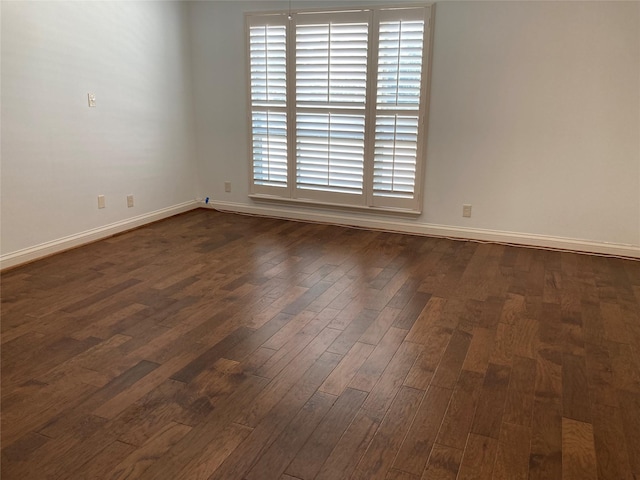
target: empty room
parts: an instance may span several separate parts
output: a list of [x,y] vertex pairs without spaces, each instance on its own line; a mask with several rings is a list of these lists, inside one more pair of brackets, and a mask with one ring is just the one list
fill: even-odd
[[0,237],[1,471],[2,479],[433,480],[640,480],[640,1],[401,1],[395,0],[1,1]]

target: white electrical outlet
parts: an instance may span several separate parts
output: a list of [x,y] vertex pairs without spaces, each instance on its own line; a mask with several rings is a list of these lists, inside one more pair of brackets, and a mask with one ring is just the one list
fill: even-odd
[[127,195],[127,207],[130,208],[134,207],[134,196],[132,195]]
[[105,208],[105,196],[103,195],[98,195],[98,208],[101,209]]
[[96,105],[96,98],[95,94],[91,93],[88,93],[88,106],[91,107],[95,107]]
[[470,204],[463,204],[463,211],[462,216],[465,217],[471,217],[472,207],[472,205]]
[[225,192],[227,192],[227,193],[231,192],[231,182],[227,181],[224,184]]

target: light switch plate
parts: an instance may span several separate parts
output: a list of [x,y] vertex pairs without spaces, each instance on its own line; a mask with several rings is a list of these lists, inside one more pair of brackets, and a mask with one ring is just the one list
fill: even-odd
[[88,106],[91,107],[95,107],[96,105],[96,98],[95,94],[91,93],[88,93]]

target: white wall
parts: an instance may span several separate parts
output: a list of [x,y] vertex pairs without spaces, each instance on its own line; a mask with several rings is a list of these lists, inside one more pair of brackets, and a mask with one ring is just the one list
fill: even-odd
[[478,4],[452,3],[438,5],[434,59],[425,208],[425,219],[431,223],[461,225],[460,206],[463,201],[475,205],[470,226],[573,238],[640,245],[640,71],[639,4],[599,2],[483,2]]
[[[576,239],[567,245],[597,251],[601,243],[632,247],[623,251],[640,257],[640,3],[632,2],[437,2],[424,208],[422,216],[402,218],[255,203],[248,199],[248,129],[246,106],[244,11],[287,9],[288,1],[232,1],[198,2],[1,2],[1,263],[8,256],[74,236],[89,239],[84,233],[152,218],[152,212],[167,211],[205,195],[226,208],[304,218],[325,218],[346,223],[483,238],[522,239],[523,243],[554,244],[544,238]],[[293,0],[293,8],[388,3],[384,0],[343,1]],[[473,203],[473,218],[461,218],[462,203]],[[107,208],[98,211],[96,195],[106,194]],[[97,108],[87,108],[87,92],[97,95]],[[135,194],[136,208],[127,209],[125,195]],[[224,180],[232,181],[233,192],[223,193]]]
[[[437,2],[424,206],[422,215],[415,220],[366,215],[369,220],[381,224],[397,223],[400,229],[420,231],[423,226],[445,225],[444,231],[474,236],[487,232],[515,232],[525,238],[532,236],[577,239],[576,245],[588,242],[640,246],[640,4],[636,2],[485,2]],[[246,113],[245,44],[242,12],[286,9],[289,2],[195,2],[191,8],[198,148],[199,194],[231,209],[268,211],[248,199],[248,125]],[[266,205],[274,213],[300,217],[302,209]],[[341,221],[358,223],[363,216],[346,211],[338,213]],[[294,7],[327,6],[325,1],[296,1]],[[462,203],[474,205],[471,219],[461,217]],[[233,192],[224,194],[223,181],[232,181]],[[307,209],[309,217],[317,214],[318,209]]]
[[[112,224],[191,201],[195,196],[194,126],[188,6],[178,2],[21,2],[2,1],[1,30],[2,73],[1,84],[2,155],[1,172],[1,253],[7,254]],[[87,92],[96,93],[97,107],[88,109]],[[106,209],[97,210],[98,194],[106,195]],[[135,194],[135,208],[126,208],[126,194]]]

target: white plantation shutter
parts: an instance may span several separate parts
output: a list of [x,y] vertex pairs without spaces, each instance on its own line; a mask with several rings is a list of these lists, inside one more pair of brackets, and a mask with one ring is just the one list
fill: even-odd
[[345,203],[364,204],[363,187],[365,136],[365,112],[366,100],[369,17],[368,13],[357,12],[345,14],[303,15],[297,16],[295,33],[296,67],[295,75],[296,87],[296,194],[299,198],[310,198]]
[[392,6],[336,11],[304,11],[246,15],[248,36],[251,143],[251,190],[253,198],[272,198],[418,213],[421,209],[423,157],[428,86],[431,6],[421,7]]
[[420,101],[420,97],[424,27],[424,20],[397,20],[393,21],[381,21],[379,27],[378,57],[377,90],[376,104],[379,109],[389,109],[400,108],[418,111]]
[[374,166],[374,174],[373,185],[374,195],[402,198],[413,198],[415,189],[417,156],[418,128],[418,116],[403,116],[397,115],[380,115],[376,116],[375,135]]
[[385,17],[382,13],[378,27],[378,53],[375,110],[374,156],[373,163],[373,191],[374,205],[402,206],[415,204],[418,166],[422,81],[424,35],[426,23],[423,9],[409,9],[390,13]]
[[356,194],[362,194],[363,187],[364,129],[365,115],[350,115],[327,113],[297,113],[297,189],[304,189],[337,193]]
[[253,111],[252,116],[252,128],[253,140],[252,144],[253,154],[253,176],[255,184],[275,187],[287,185],[287,131],[286,112],[268,111]]
[[252,105],[271,106],[286,106],[286,25],[259,25],[250,27],[251,88],[251,97]]
[[346,23],[339,23],[335,20],[328,20],[324,24],[296,25],[296,101],[298,106],[305,105],[313,106],[318,105],[327,106],[331,103],[335,106],[364,107],[366,91],[367,69],[368,22]]
[[267,18],[268,24],[249,25],[249,42],[251,118],[252,140],[251,144],[252,158],[253,191],[270,193],[275,189],[287,188],[288,157],[287,110],[287,84],[286,80],[287,70],[287,28],[285,24],[278,24],[283,18]]

